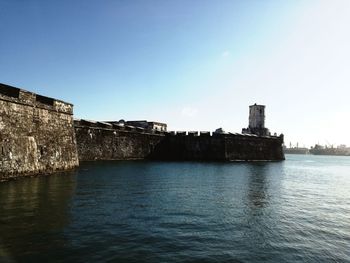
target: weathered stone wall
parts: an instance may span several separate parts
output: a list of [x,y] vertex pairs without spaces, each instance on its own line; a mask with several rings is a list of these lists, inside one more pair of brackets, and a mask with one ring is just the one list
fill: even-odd
[[195,132],[188,134],[179,132],[178,134],[166,133],[148,133],[141,129],[137,129],[129,127],[122,127],[106,123],[96,122],[81,121],[75,121],[75,129],[76,133],[79,157],[80,161],[97,160],[112,160],[141,159],[191,161],[195,160],[204,161],[260,160],[284,160],[284,156],[282,148],[283,137],[260,137],[252,135],[228,134],[215,134],[203,133],[198,136]]
[[148,156],[152,153],[154,149],[164,138],[164,134],[158,133],[147,133],[142,129],[138,129],[127,126],[121,126],[98,122],[90,122],[82,120],[74,122],[77,141],[79,159],[82,161],[97,160],[119,160],[142,159],[148,158]]
[[26,175],[49,173],[58,170],[62,170],[74,168],[79,165],[73,123],[73,105],[29,92],[3,84],[0,84],[0,181],[15,177]]

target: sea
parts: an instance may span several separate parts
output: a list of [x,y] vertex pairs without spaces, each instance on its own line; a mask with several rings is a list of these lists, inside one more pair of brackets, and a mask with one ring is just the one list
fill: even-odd
[[0,184],[0,262],[186,262],[350,262],[350,157],[302,155],[286,155],[286,160],[279,162],[177,162],[123,161],[85,162],[75,171],[47,176],[25,178]]

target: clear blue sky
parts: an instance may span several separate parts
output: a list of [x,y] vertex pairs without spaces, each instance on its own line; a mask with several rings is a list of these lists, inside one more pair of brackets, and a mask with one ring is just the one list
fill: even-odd
[[228,131],[239,132],[248,123],[248,106],[256,102],[267,106],[266,124],[271,131],[285,134],[287,145],[290,141],[308,146],[315,143],[350,144],[349,100],[350,96],[350,1],[295,0],[273,1],[250,0],[244,1],[169,0],[150,1],[102,1],[0,0],[0,82],[73,103],[76,117],[96,120],[145,119],[166,122],[171,130],[213,130],[221,126]]

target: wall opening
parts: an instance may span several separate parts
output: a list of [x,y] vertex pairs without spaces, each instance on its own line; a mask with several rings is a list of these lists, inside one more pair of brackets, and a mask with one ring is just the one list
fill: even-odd
[[43,156],[44,154],[44,147],[42,146],[39,147],[40,151],[40,156]]
[[36,95],[36,101],[47,105],[52,106],[54,105],[54,99],[44,96],[38,95]]
[[19,98],[20,89],[10,86],[4,84],[0,84],[0,94],[2,94],[6,96],[15,98]]

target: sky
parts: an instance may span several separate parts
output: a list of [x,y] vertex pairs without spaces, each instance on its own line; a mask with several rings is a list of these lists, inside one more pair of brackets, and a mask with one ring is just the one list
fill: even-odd
[[195,131],[212,131],[220,127],[229,132],[241,132],[242,127],[248,127],[248,106],[255,103],[266,105],[266,125],[272,133],[284,133],[286,144],[311,146],[316,143],[337,145],[342,144],[350,145],[350,1],[346,0],[270,0],[221,0],[217,1],[211,0],[105,0],[59,0],[0,0],[0,82],[18,87],[43,95],[63,100],[74,104],[75,118],[94,120],[136,120],[143,119],[168,123],[168,130]]

